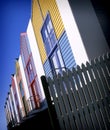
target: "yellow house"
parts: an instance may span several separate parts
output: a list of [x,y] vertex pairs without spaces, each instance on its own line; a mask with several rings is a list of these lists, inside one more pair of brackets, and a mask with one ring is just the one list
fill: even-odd
[[94,10],[90,1],[90,0],[85,1],[81,5],[81,0],[71,2],[71,0],[32,0],[32,14],[31,18],[34,31],[36,39],[36,42],[38,46],[43,66],[46,75],[49,76],[53,74],[62,73],[62,70],[69,69],[73,68],[71,67],[76,67],[76,65],[80,65],[106,52],[110,50],[109,49],[102,31],[97,18]]

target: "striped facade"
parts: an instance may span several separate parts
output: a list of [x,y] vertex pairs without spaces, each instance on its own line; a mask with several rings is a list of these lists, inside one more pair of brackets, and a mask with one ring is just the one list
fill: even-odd
[[8,92],[8,98],[10,107],[12,120],[13,126],[15,124],[17,120],[16,119],[15,111],[13,102],[12,97],[12,95],[11,90],[9,94]]
[[6,115],[7,122],[7,126],[10,130],[10,128],[20,124],[27,116],[31,116],[31,114],[47,109],[47,105],[43,89],[40,77],[43,75],[44,75],[44,71],[38,48],[37,44],[36,43],[35,37],[31,21],[30,19],[26,32],[27,33],[21,33],[20,38],[20,54],[18,59],[16,59],[16,63],[15,65],[16,69],[15,74],[12,74],[11,77],[11,82],[10,89],[8,93],[8,98],[7,96],[6,102],[4,107]]
[[[90,24],[91,22],[88,21],[89,28],[88,26],[90,32],[88,33],[88,29],[82,27],[85,27],[85,22],[81,25],[80,21],[81,21],[82,14],[81,13],[77,15],[77,9],[71,4],[71,0],[32,0],[32,13],[31,18],[29,21],[27,29],[25,33],[21,33],[20,38],[20,54],[18,60],[16,60],[16,70],[15,74],[11,76],[11,83],[10,88],[6,102],[4,107],[5,109],[6,117],[8,126],[12,127],[21,123],[23,119],[27,116],[31,115],[35,111],[39,112],[41,110],[47,108],[47,105],[41,81],[41,76],[46,74],[46,77],[55,75],[59,73],[62,74],[63,70],[75,68],[76,66],[86,62],[102,54],[102,52],[108,52],[108,47],[106,46],[106,42],[93,10],[90,1],[87,8],[91,7],[89,11],[90,11],[92,15],[91,18],[92,23],[96,23],[96,29],[100,30],[95,32],[99,33],[101,38],[101,43],[100,45],[99,35],[93,37],[91,29],[93,27],[95,31],[94,25]],[[79,3],[75,1],[74,5]],[[87,36],[86,38],[86,34],[89,34]],[[89,17],[87,13],[88,19]],[[95,52],[93,52],[95,48]],[[83,8],[83,3],[82,6]],[[79,10],[79,5],[78,8]],[[91,48],[91,53],[90,51]],[[94,21],[95,18],[95,22]]]
[[22,105],[21,110],[22,117],[25,117],[27,113],[29,110],[28,109],[28,105],[26,99],[26,93],[25,95],[26,92],[24,90],[24,84],[22,78],[20,67],[19,63],[20,62],[16,61],[16,78],[18,90],[19,95],[21,104]]
[[31,51],[29,40],[27,34],[28,33],[21,33],[21,58],[23,62],[23,65],[26,78],[29,91],[30,97],[29,97],[33,108],[37,108],[38,109],[44,106],[45,105],[44,101],[45,103],[44,99],[45,100],[44,94],[42,89],[43,89],[40,82],[42,81],[40,81],[40,77],[37,73],[37,66],[38,66],[40,65],[34,66],[36,65],[34,61],[33,54],[32,49]]
[[11,104],[10,103],[9,94],[8,92],[8,96],[6,100],[5,106],[5,110],[7,118],[7,123],[12,125],[13,127],[13,116]]
[[21,76],[22,78],[21,79],[24,85],[23,84],[24,98],[25,98],[24,101],[25,109],[27,115],[28,113],[28,112],[32,111],[33,107],[32,109],[32,105],[30,101],[30,95],[27,82],[25,75],[25,71],[24,70],[22,61],[21,56],[20,54],[18,61],[17,60],[19,67],[21,73],[22,71]]
[[11,78],[11,82],[10,89],[8,93],[8,98],[7,96],[6,102],[4,108],[5,106],[5,110],[7,122],[7,126],[8,128],[13,127],[19,124],[21,119],[20,105],[19,104],[18,97],[18,93],[16,89],[16,85],[15,80],[16,76],[14,75],[12,75]]
[[[70,41],[68,38],[67,31],[65,28],[65,24],[63,18],[62,20],[62,15],[59,9],[58,4],[61,5],[55,0],[48,1],[38,0],[33,0],[32,5],[32,23],[35,35],[41,58],[45,73],[47,76],[51,76],[54,72],[54,71],[59,72],[61,72],[56,69],[64,68],[71,69],[72,67],[76,67],[76,64],[79,64],[74,56],[74,54],[72,48],[73,45],[71,47]],[[50,44],[53,44],[53,42],[57,45],[53,45],[49,53],[48,50],[49,47],[47,45],[47,49],[45,44],[48,44],[48,40],[52,41],[51,42]],[[48,37],[50,37],[50,39],[48,38],[46,39],[43,33],[43,30],[45,34],[45,30],[46,31],[48,32]],[[51,58],[52,60],[52,55],[56,55],[57,59],[56,60],[58,61],[55,61],[55,57],[52,62]],[[52,26],[52,28],[50,24],[50,35],[49,33],[49,20],[47,19],[50,19]],[[88,60],[87,55],[86,57],[86,52],[84,52],[84,60]],[[60,52],[60,57],[55,51],[58,49]],[[55,65],[57,64],[53,62],[60,62],[60,65]],[[84,50],[84,46],[83,49],[81,50]],[[46,28],[48,29],[43,29]],[[73,44],[73,42],[71,43]],[[62,61],[60,61],[61,59]],[[62,64],[63,61],[63,65]],[[55,53],[57,54],[54,54]]]
[[15,125],[17,123],[19,123],[18,111],[17,110],[15,99],[14,95],[14,91],[12,85],[10,85],[10,91],[12,103],[14,114]]
[[18,122],[20,122],[22,118],[22,112],[21,114],[22,106],[19,94],[18,86],[17,85],[16,75],[15,73],[12,77],[12,85],[14,97],[15,101],[15,105],[17,110],[17,114]]
[[29,42],[29,45],[31,50],[31,54],[33,58],[34,68],[34,70],[37,74],[38,81],[40,86],[41,96],[41,101],[44,101],[45,99],[45,97],[42,85],[40,77],[45,74],[44,73],[42,62],[41,59],[39,52],[38,46],[37,46],[35,37],[32,24],[31,19],[30,19],[28,24],[27,31],[26,31]]
[[[32,16],[31,16],[33,28],[35,34],[36,40],[40,54],[43,66],[46,76],[52,76],[52,74],[61,73],[61,70],[67,69],[71,69],[72,67],[76,67],[76,65],[80,65],[104,53],[109,50],[105,39],[100,26],[99,25],[95,12],[90,1],[91,0],[85,0],[87,1],[81,4],[77,4],[82,2],[80,0],[72,2],[71,0],[50,0],[46,1],[42,0],[32,0]],[[80,5],[82,5],[81,9],[82,13],[80,11]],[[87,18],[92,20],[87,22]],[[95,31],[96,30],[97,31],[93,32],[93,27]],[[92,52],[95,51],[94,53]]]

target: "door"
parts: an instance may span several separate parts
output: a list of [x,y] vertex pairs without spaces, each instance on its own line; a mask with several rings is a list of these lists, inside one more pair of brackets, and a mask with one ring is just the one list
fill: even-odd
[[35,79],[31,85],[32,92],[33,98],[35,105],[36,108],[40,108],[40,99],[39,95],[37,91],[36,84]]

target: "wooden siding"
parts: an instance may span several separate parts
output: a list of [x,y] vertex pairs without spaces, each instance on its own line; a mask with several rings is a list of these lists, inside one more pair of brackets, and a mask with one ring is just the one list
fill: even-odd
[[64,32],[60,38],[58,42],[60,46],[61,53],[65,64],[66,68],[71,69],[72,67],[76,67],[76,63],[71,49],[68,38],[65,31]]
[[59,11],[56,3],[55,0],[50,0],[46,1],[42,0],[39,0],[39,3],[37,0],[33,0],[32,3],[32,23],[34,30],[35,35],[39,50],[41,57],[43,65],[44,63],[45,62],[47,58],[45,49],[41,35],[41,28],[43,24],[43,22],[46,17],[48,11],[49,11],[52,21],[55,32],[57,38],[59,38],[64,30],[64,26],[61,18],[60,13]]

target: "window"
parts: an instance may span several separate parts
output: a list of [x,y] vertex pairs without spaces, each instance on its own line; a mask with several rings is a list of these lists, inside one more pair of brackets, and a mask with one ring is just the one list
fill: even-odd
[[48,13],[45,20],[43,25],[41,31],[42,38],[44,43],[47,55],[49,55],[49,54],[52,50],[56,44],[57,42],[57,40],[54,30],[51,19],[49,13]]
[[52,68],[54,74],[62,73],[62,70],[64,70],[64,65],[63,61],[60,50],[59,49],[58,47],[54,52],[50,59],[51,64]]
[[60,50],[58,48],[57,53],[57,55],[60,63],[62,68],[63,66],[64,68],[64,63],[62,58]]
[[22,98],[24,95],[24,93],[22,85],[22,81],[20,81],[19,86]]
[[29,80],[31,83],[34,79],[34,74],[31,62],[31,60],[29,60],[29,61],[26,68],[27,68],[28,78],[29,76]]
[[22,37],[21,38],[21,54],[23,62],[24,67],[25,65],[26,63],[27,65],[28,59],[28,58],[31,53],[29,42],[27,35],[26,35]]
[[52,63],[53,73],[58,73],[59,71],[58,67],[59,69],[59,67],[57,59],[55,55],[55,53],[51,58],[52,62],[51,60]]
[[59,46],[58,48],[58,43],[54,29],[51,18],[49,12],[48,12],[42,27],[41,30],[41,34],[44,44],[47,55],[51,68],[51,69],[53,73],[53,74],[57,74],[62,72],[62,68],[64,68],[64,64],[60,50]]

